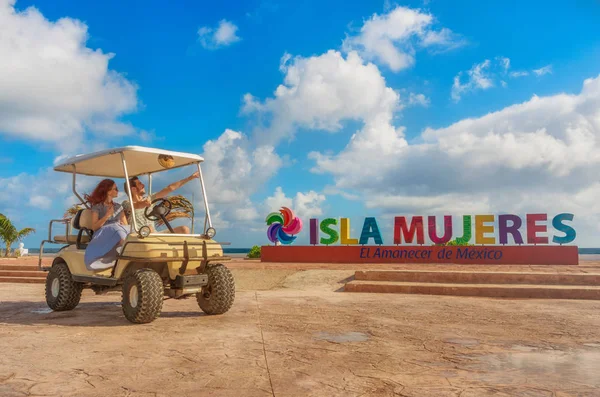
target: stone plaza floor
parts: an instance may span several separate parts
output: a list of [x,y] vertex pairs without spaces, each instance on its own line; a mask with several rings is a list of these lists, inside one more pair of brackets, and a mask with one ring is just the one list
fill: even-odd
[[[600,396],[600,301],[478,298],[424,295],[359,294],[340,291],[352,270],[298,270],[256,265],[246,270],[243,261],[232,267],[238,288],[233,308],[222,316],[205,316],[193,299],[165,299],[161,318],[145,326],[130,324],[122,315],[119,291],[97,296],[85,289],[80,305],[73,311],[52,313],[44,302],[44,284],[0,284],[0,396],[364,396],[448,396],[473,397],[502,396]],[[585,265],[572,270],[585,271]]]

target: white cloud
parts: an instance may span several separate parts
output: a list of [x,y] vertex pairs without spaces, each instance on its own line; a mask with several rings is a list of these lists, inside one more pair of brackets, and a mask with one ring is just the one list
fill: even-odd
[[332,195],[338,195],[348,200],[353,201],[360,201],[362,197],[357,194],[347,193],[349,192],[336,188],[338,187],[332,186],[326,186],[323,190],[324,195],[325,194]]
[[466,41],[460,38],[454,33],[450,29],[442,28],[439,32],[433,31],[427,31],[422,37],[420,43],[421,46],[428,48],[428,47],[437,48],[434,52],[442,52],[450,50],[466,44]]
[[534,69],[533,72],[534,73],[538,76],[541,76],[547,74],[551,74],[552,72],[552,65],[548,65],[538,69]]
[[525,71],[515,71],[510,73],[510,77],[516,78],[520,77],[524,77],[529,75],[529,72]]
[[318,193],[312,190],[305,193],[301,192],[297,192],[295,197],[287,197],[281,187],[277,187],[273,195],[267,198],[264,203],[265,213],[268,213],[278,211],[283,205],[293,210],[295,214],[305,222],[312,217],[317,217],[323,214],[322,204],[326,201],[326,196]]
[[245,200],[276,173],[283,164],[281,159],[275,152],[273,146],[253,146],[242,133],[228,129],[216,140],[211,140],[205,143],[202,154],[210,163],[205,172],[205,180],[211,191],[219,193],[211,200],[214,202],[228,204],[238,204]]
[[204,26],[198,29],[198,39],[203,47],[207,49],[215,49],[231,45],[232,44],[241,40],[241,37],[237,36],[238,26],[224,19],[219,22],[217,29]]
[[40,195],[34,195],[30,197],[28,204],[30,206],[39,208],[44,209],[49,209],[51,206],[51,201],[48,197]]
[[466,211],[472,213],[484,213],[490,210],[490,204],[487,197],[473,197],[467,194],[461,194],[453,193],[434,196],[423,195],[425,196],[415,195],[409,196],[389,194],[385,193],[365,198],[365,206],[369,209],[378,209],[384,212],[392,213],[399,208],[404,212],[418,214],[436,214],[441,213],[460,214]]
[[255,97],[249,93],[246,93],[243,97],[244,105],[243,103],[242,109],[242,113],[250,113],[258,111],[258,112],[266,110],[264,105]]
[[454,79],[451,91],[451,97],[454,102],[458,102],[465,94],[474,92],[480,90],[485,90],[493,87],[498,83],[503,87],[507,87],[507,81],[500,79],[505,77],[515,78],[524,77],[533,74],[540,76],[545,74],[552,73],[552,69],[551,64],[542,68],[533,70],[530,72],[521,70],[509,72],[511,66],[511,62],[509,58],[501,56],[497,56],[494,61],[486,60],[473,66],[469,71],[463,72],[459,72]]
[[[8,178],[0,178],[0,186],[3,186],[0,190],[0,204],[6,208],[18,208],[24,203],[31,203],[30,198],[37,196],[41,197],[43,196],[47,197],[54,193],[56,194],[67,187],[65,178],[57,178],[53,184],[48,183],[51,175],[51,170],[44,170],[38,177],[26,173],[22,173]],[[47,179],[48,182],[44,183]]]
[[534,97],[528,101],[510,106],[482,117],[462,120],[445,128],[427,129],[415,143],[394,150],[373,152],[367,145],[355,145],[356,141],[368,142],[372,146],[384,146],[388,137],[383,134],[369,134],[364,130],[357,133],[342,151],[334,155],[312,153],[310,157],[316,160],[315,171],[332,175],[337,189],[359,194],[369,208],[380,208],[386,213],[441,214],[445,212],[472,214],[476,212],[503,212],[522,213],[536,211],[546,212],[550,215],[565,211],[574,212],[587,236],[588,244],[593,241],[592,237],[600,232],[600,217],[592,204],[592,197],[600,192],[600,185],[597,181],[597,171],[600,161],[600,76],[585,81],[578,95],[557,94],[545,97]]
[[87,26],[79,20],[68,18],[51,21],[47,19],[33,6],[23,11],[14,10],[14,0],[0,0],[0,60],[0,115],[0,133],[24,139],[59,143],[63,147],[73,147],[82,141],[86,130],[97,134],[122,135],[132,133],[133,127],[118,120],[120,116],[135,111],[138,105],[136,85],[117,72],[109,69],[108,64],[115,55],[86,47]]
[[419,105],[424,107],[428,107],[430,103],[430,100],[423,94],[416,94],[411,92],[409,95],[408,104],[411,105]]
[[434,18],[431,14],[424,13],[419,10],[398,6],[383,15],[375,14],[363,24],[358,35],[347,37],[343,43],[343,48],[347,51],[357,50],[366,60],[374,60],[387,66],[395,72],[414,66],[415,61],[416,48],[426,48],[433,52],[445,51],[465,45],[466,41],[446,27],[439,30],[433,30]]
[[142,142],[147,143],[151,143],[155,141],[160,141],[164,140],[164,137],[158,137],[155,131],[140,130],[138,134],[138,137]]
[[502,78],[511,77],[518,77],[527,75],[527,72],[509,72],[511,65],[511,59],[503,56],[496,56],[493,61],[487,59],[480,63],[474,64],[471,69],[465,72],[459,72],[454,78],[451,93],[451,97],[456,103],[466,94],[481,90],[486,90],[496,86],[498,84],[503,87],[507,87],[507,82]]
[[491,65],[490,60],[486,60],[481,63],[473,65],[473,66],[470,70],[466,72],[467,78],[465,83],[460,83],[465,72],[460,72],[456,77],[455,75],[451,92],[451,96],[454,101],[458,102],[464,94],[475,91],[488,89],[494,86],[492,78],[489,71]]
[[[331,50],[324,54],[307,58],[291,56],[287,54],[282,58],[281,70],[285,73],[284,83],[276,89],[274,97],[261,102],[250,94],[245,96],[244,110],[258,113],[259,116],[268,116],[270,123],[260,131],[257,140],[274,144],[284,137],[292,136],[298,127],[319,129],[331,132],[337,131],[342,128],[342,122],[346,120],[355,120],[362,123],[362,128],[354,134],[347,148],[359,157],[346,159],[351,163],[367,164],[380,156],[386,156],[398,153],[407,145],[402,128],[398,129],[391,124],[395,111],[402,108],[399,94],[387,86],[385,80],[376,66],[370,63],[365,63],[356,52],[350,52],[345,59],[339,52]],[[291,204],[298,208],[299,213],[320,215],[320,205],[313,207],[308,203],[319,203],[321,199],[318,193],[312,192],[296,195],[294,203],[279,190],[268,200],[269,210],[283,203]],[[424,95],[413,94],[412,99],[413,104],[425,104],[427,100]],[[372,171],[371,178],[378,179],[378,170],[374,167],[365,167],[364,172]],[[407,95],[407,101],[411,102],[411,96]],[[344,197],[353,197],[343,192]]]
[[496,59],[500,64],[504,70],[504,72],[507,72],[510,68],[510,59],[506,57],[498,56],[500,57],[496,57]]
[[531,70],[531,72],[523,70],[519,71],[515,71],[510,73],[510,77],[515,78],[523,77],[528,76],[531,74],[535,74],[537,76],[541,76],[547,74],[551,74],[552,72],[552,67],[550,64],[539,69],[535,69]]
[[283,138],[292,136],[298,127],[323,130],[333,132],[341,130],[343,120],[362,120],[372,124],[388,123],[393,111],[401,108],[398,93],[388,87],[378,68],[370,63],[365,63],[356,52],[350,52],[345,59],[340,52],[331,50],[324,54],[307,58],[284,55],[281,69],[285,73],[284,84],[278,85],[273,97],[261,102],[249,94],[244,97],[245,103],[243,110],[254,111],[260,116],[271,116],[269,125],[260,131],[256,138],[271,145]]

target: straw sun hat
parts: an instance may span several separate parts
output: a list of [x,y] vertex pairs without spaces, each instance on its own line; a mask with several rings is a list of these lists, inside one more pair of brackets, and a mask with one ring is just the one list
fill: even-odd
[[158,160],[159,164],[163,167],[166,168],[170,168],[174,166],[175,164],[175,162],[172,156],[168,155],[159,155]]

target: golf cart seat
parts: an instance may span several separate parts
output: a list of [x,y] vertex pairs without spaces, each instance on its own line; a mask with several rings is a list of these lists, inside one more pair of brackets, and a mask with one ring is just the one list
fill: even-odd
[[85,249],[88,243],[91,239],[93,235],[92,224],[92,211],[88,209],[83,209],[78,211],[76,215],[71,222],[71,230],[79,230],[77,235],[72,234],[67,236],[55,236],[54,239],[56,242],[68,244],[76,244],[78,249]]
[[[66,236],[60,235],[56,235],[58,236],[54,236],[54,240],[59,243],[70,244],[76,244],[78,236],[76,235],[70,235]],[[81,238],[81,243],[87,243],[91,240],[90,239],[87,235],[82,235]]]

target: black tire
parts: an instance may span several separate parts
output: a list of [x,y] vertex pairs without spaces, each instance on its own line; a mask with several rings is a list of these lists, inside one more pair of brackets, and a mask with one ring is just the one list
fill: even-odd
[[125,278],[122,291],[122,308],[125,316],[131,323],[148,323],[153,321],[158,318],[161,312],[163,304],[164,289],[162,280],[159,274],[151,269],[145,268],[138,270]]
[[45,289],[45,293],[47,305],[54,311],[66,311],[74,309],[80,301],[83,284],[73,281],[71,273],[68,267],[65,263],[61,262],[53,265],[46,278]]
[[233,305],[235,297],[235,282],[232,274],[223,264],[208,264],[205,272],[208,276],[208,285],[202,288],[202,291],[196,294],[197,303],[204,312],[209,315],[222,314],[228,311]]

